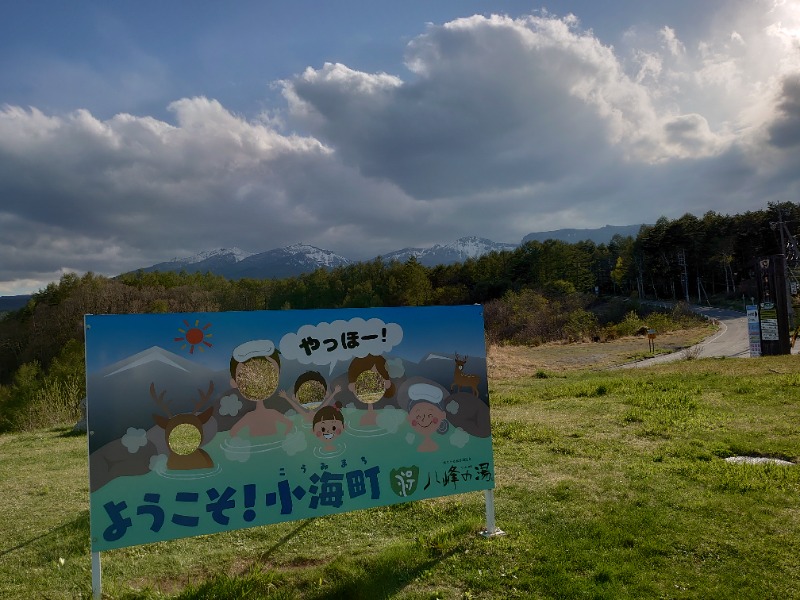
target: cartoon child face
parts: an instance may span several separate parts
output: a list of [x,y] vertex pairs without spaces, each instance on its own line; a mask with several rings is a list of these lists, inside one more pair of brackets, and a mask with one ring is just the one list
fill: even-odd
[[327,419],[316,422],[313,426],[313,433],[322,441],[329,443],[343,432],[344,428],[344,424],[340,421],[336,419]]
[[276,362],[271,357],[257,357],[238,364],[236,368],[236,374],[234,384],[239,390],[242,396],[253,401],[263,400],[273,395],[278,388],[279,368]]
[[414,404],[409,410],[408,419],[412,427],[419,433],[427,436],[433,434],[440,427],[440,423],[444,420],[446,416],[443,410],[436,405],[426,401],[422,401]]

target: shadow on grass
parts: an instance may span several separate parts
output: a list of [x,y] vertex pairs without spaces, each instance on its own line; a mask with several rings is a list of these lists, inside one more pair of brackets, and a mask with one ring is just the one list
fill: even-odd
[[322,589],[306,592],[302,597],[314,600],[379,600],[391,598],[418,578],[441,562],[458,552],[457,548],[432,556],[416,556],[425,553],[420,547],[405,548],[392,547],[364,561],[347,565],[340,565],[333,563],[324,569]]
[[85,510],[73,520],[53,528],[46,532],[8,548],[0,550],[0,558],[16,551],[21,550],[38,543],[40,547],[36,549],[40,554],[48,555],[56,553],[62,556],[84,554],[89,544],[89,511]]
[[62,430],[58,429],[53,432],[60,432],[59,437],[65,438],[78,437],[86,437],[87,433],[86,431],[79,430],[75,430],[71,428],[65,428]]
[[262,562],[268,561],[278,550],[312,524],[315,520],[314,518],[305,520],[291,531],[284,536],[263,553],[259,557]]
[[461,522],[446,528],[428,532],[412,542],[394,544],[365,558],[348,560],[346,556],[340,561],[331,562],[312,578],[307,579],[310,589],[302,590],[301,597],[316,600],[378,600],[391,598],[430,571],[436,568],[438,564],[463,551],[468,545],[468,536],[475,535],[474,528],[469,522]]
[[[304,580],[301,596],[313,600],[345,599],[350,600],[379,600],[391,597],[425,572],[462,549],[459,540],[465,531],[443,531],[429,539],[420,538],[414,543],[394,544],[365,559],[353,560],[346,557],[328,564]],[[262,562],[266,562],[288,542],[312,524],[314,519],[305,521],[282,538],[259,557]]]
[[58,426],[51,427],[48,431],[51,433],[58,434],[58,438],[82,437],[87,436],[87,431],[79,429],[75,430],[75,426],[65,425],[56,425]]
[[[172,597],[178,600],[205,600],[209,598],[224,598],[228,600],[295,600],[299,598],[306,600],[387,600],[436,568],[439,563],[464,550],[467,544],[467,535],[475,535],[471,525],[463,524],[420,537],[413,541],[396,543],[359,559],[344,555],[326,564],[292,569],[265,569],[261,563],[254,563],[245,573],[237,575],[220,574],[196,586],[191,586]],[[260,556],[262,560],[267,559],[310,524],[310,520],[300,525]],[[149,600],[149,596],[137,594],[123,596],[127,600]]]

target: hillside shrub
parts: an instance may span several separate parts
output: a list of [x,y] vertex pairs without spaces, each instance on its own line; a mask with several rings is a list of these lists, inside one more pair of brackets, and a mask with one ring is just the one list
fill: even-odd
[[632,310],[626,314],[623,320],[616,326],[617,333],[621,336],[628,336],[637,334],[644,328],[646,328],[646,324],[636,312]]
[[680,322],[676,322],[669,314],[662,312],[653,312],[642,319],[646,322],[648,329],[652,329],[658,332],[665,332],[674,329],[682,324]]
[[584,309],[577,309],[568,313],[564,327],[564,338],[570,342],[577,342],[587,338],[595,338],[598,327],[597,317],[592,313]]
[[75,421],[80,417],[80,401],[85,395],[84,353],[82,344],[74,340],[70,340],[53,360],[46,374],[38,361],[23,364],[16,372],[12,384],[8,386],[0,386],[0,432],[17,431],[27,431]]
[[3,386],[0,396],[0,432],[19,431],[24,429],[24,415],[28,407],[32,405],[38,391],[43,385],[43,375],[41,367],[37,360],[22,365],[18,368],[14,376],[13,383],[9,386]]

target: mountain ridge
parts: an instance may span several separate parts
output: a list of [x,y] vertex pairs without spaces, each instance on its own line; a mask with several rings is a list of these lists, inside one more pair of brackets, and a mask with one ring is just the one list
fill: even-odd
[[[205,250],[191,256],[158,263],[129,272],[163,272],[212,273],[231,279],[249,278],[258,279],[277,279],[296,276],[322,268],[332,269],[360,262],[308,244],[297,243],[288,246],[257,253],[248,252],[236,247]],[[594,229],[568,229],[531,233],[525,236],[519,244],[495,242],[476,236],[463,237],[449,244],[436,244],[428,248],[409,247],[373,257],[388,262],[394,260],[404,262],[413,257],[425,267],[458,263],[471,258],[477,258],[491,251],[512,250],[529,241],[544,241],[551,239],[572,243],[588,240],[598,244],[606,244],[617,234],[635,238],[642,225],[614,226],[607,225]],[[32,296],[32,294],[13,296],[0,296],[0,313],[22,308]]]
[[599,228],[589,229],[578,229],[570,228],[551,231],[539,232],[527,234],[522,240],[522,244],[533,240],[543,242],[549,239],[555,239],[570,243],[576,243],[581,241],[590,240],[597,244],[608,244],[616,234],[625,237],[631,237],[636,238],[640,229],[644,224],[620,226],[608,225]]
[[[288,246],[251,254],[235,247],[203,251],[189,257],[179,258],[138,269],[143,272],[165,271],[195,273],[209,272],[231,279],[251,278],[256,279],[278,279],[297,276],[320,268],[333,269],[361,262],[305,243],[296,243]],[[610,242],[614,235],[630,236],[635,237],[642,225],[616,226],[607,225],[594,229],[565,229],[527,234],[519,244],[498,242],[477,236],[466,236],[448,244],[436,244],[427,248],[409,247],[373,257],[388,262],[395,261],[404,262],[412,257],[425,267],[454,264],[472,258],[477,258],[494,251],[510,251],[529,241],[544,241],[551,239],[572,243],[591,241],[598,244]]]

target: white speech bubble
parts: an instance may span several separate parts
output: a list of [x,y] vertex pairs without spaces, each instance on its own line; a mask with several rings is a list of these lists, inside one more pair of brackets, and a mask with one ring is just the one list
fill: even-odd
[[336,362],[349,360],[355,357],[384,354],[402,341],[403,331],[398,323],[386,323],[376,318],[366,320],[357,317],[348,321],[338,320],[331,323],[323,322],[316,325],[304,325],[297,332],[284,335],[280,342],[279,348],[283,357],[296,360],[302,364],[329,365],[332,372]]

